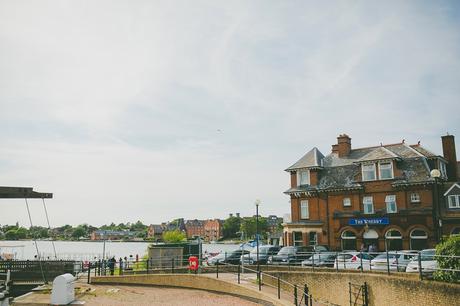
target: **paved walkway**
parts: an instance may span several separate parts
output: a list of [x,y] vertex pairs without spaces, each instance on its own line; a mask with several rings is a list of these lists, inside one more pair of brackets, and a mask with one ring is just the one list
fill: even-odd
[[[240,276],[240,285],[248,287],[253,289],[258,290],[258,285],[257,278],[255,273],[241,273]],[[238,275],[233,273],[219,273],[219,280],[230,282],[234,284],[238,282]],[[278,297],[278,291],[277,287],[273,287],[268,285],[263,285],[262,283],[261,290],[262,292],[273,297],[277,299]],[[281,290],[280,293],[280,299],[290,304],[294,305],[294,294]],[[302,296],[303,288],[298,288],[298,303],[305,306],[305,302]],[[207,277],[216,278],[216,273],[208,273],[200,275]],[[323,306],[327,304],[315,302],[314,301],[312,306]]]

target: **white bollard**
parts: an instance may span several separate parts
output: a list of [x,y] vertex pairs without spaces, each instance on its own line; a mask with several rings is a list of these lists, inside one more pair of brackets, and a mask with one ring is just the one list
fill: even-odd
[[53,282],[52,294],[51,295],[51,305],[67,305],[75,300],[74,288],[74,284],[75,278],[72,274],[67,273],[67,274],[60,275],[55,278]]

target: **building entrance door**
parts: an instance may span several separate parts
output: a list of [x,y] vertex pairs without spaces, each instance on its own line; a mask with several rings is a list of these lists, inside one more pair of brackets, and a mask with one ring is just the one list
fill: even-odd
[[370,252],[377,252],[378,250],[378,234],[375,230],[371,229],[369,229],[363,233],[363,242],[365,246],[365,249],[369,251]]

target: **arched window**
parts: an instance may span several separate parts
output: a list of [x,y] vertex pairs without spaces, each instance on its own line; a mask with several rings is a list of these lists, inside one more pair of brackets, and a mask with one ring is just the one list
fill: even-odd
[[410,236],[410,246],[412,250],[419,250],[426,249],[428,244],[428,237],[427,232],[421,229],[415,229],[411,231]]
[[402,236],[400,232],[398,230],[394,229],[390,229],[385,233],[386,245],[387,250],[392,251],[402,250],[403,249],[402,242]]
[[363,233],[363,242],[367,250],[372,250],[372,252],[374,252],[378,251],[378,238],[379,236],[377,232],[373,229],[369,229]]
[[460,227],[456,227],[452,229],[451,234],[452,235],[460,235]]
[[351,231],[347,230],[343,232],[342,231],[341,238],[342,250],[356,250],[356,235]]

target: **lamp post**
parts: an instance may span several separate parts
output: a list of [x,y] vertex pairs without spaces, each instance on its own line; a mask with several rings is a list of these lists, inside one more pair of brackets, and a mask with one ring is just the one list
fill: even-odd
[[259,239],[258,234],[259,230],[258,225],[258,217],[259,215],[258,208],[261,201],[258,198],[255,202],[256,208],[256,249],[257,247],[256,252],[257,268],[258,272],[260,268],[259,261]]
[[433,210],[434,214],[434,225],[436,228],[436,239],[438,243],[441,239],[442,235],[442,221],[441,219],[438,189],[438,183],[440,176],[441,178],[441,173],[438,169],[434,169],[430,172],[430,176],[435,179],[434,194],[434,199],[433,203],[434,205]]

